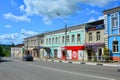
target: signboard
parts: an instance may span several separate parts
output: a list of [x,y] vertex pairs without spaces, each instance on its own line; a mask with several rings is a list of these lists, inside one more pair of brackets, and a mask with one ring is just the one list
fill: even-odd
[[72,58],[73,60],[77,60],[78,58],[78,52],[74,50],[73,52],[72,50]]

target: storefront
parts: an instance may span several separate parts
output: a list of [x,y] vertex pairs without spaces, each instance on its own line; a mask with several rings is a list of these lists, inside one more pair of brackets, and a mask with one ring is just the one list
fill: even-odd
[[102,56],[104,49],[104,43],[86,43],[85,45],[85,49],[87,53],[88,59],[88,61],[99,60],[103,59],[102,58]]
[[79,60],[80,59],[81,61],[83,56],[81,55],[84,55],[84,46],[65,46],[64,48],[63,46],[62,53],[62,60],[67,60],[65,59],[70,60]]

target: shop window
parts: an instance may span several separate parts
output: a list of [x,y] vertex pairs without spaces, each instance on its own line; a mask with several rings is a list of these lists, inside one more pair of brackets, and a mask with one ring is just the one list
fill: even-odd
[[118,52],[118,41],[113,41],[112,45],[113,47],[113,52]]
[[96,41],[100,41],[100,32],[96,32]]
[[92,41],[92,33],[89,33],[89,41]]

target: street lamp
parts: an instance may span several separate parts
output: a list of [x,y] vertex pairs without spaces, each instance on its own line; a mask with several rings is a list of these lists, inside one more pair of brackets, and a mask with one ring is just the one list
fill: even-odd
[[63,19],[65,24],[65,48],[64,46],[65,50],[65,60],[66,58],[66,54],[67,54],[66,50],[67,42],[66,43],[67,37],[67,23],[65,18],[58,13],[56,14]]

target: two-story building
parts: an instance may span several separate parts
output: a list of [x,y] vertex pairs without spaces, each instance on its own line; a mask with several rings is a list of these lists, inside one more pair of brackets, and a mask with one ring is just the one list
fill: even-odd
[[25,50],[25,54],[29,54],[33,56],[34,57],[39,57],[38,47],[39,45],[39,35],[34,35],[36,36],[32,36],[30,37],[24,38],[25,44],[24,46]]
[[[67,29],[67,32],[66,29],[62,29],[54,31],[49,32],[44,35],[44,45],[47,49],[48,47],[48,57],[58,58],[61,59],[65,60],[65,59],[80,60],[81,60],[83,56],[82,56],[84,53],[84,49],[85,33],[85,28],[84,30],[85,25],[79,25],[75,26],[69,27]],[[66,31],[66,33],[64,32]]]
[[104,15],[104,20],[105,28],[105,32],[106,38],[105,36],[106,40],[105,43],[108,48],[110,52],[110,56],[111,56],[113,60],[117,61],[120,60],[120,6],[115,8],[114,8],[103,11]]
[[86,29],[85,36],[85,49],[87,54],[88,60],[101,60],[102,58],[102,54],[105,54],[103,53],[104,51],[104,25],[103,21],[105,20],[97,20],[99,21],[89,22],[91,23],[86,23],[85,31]]

